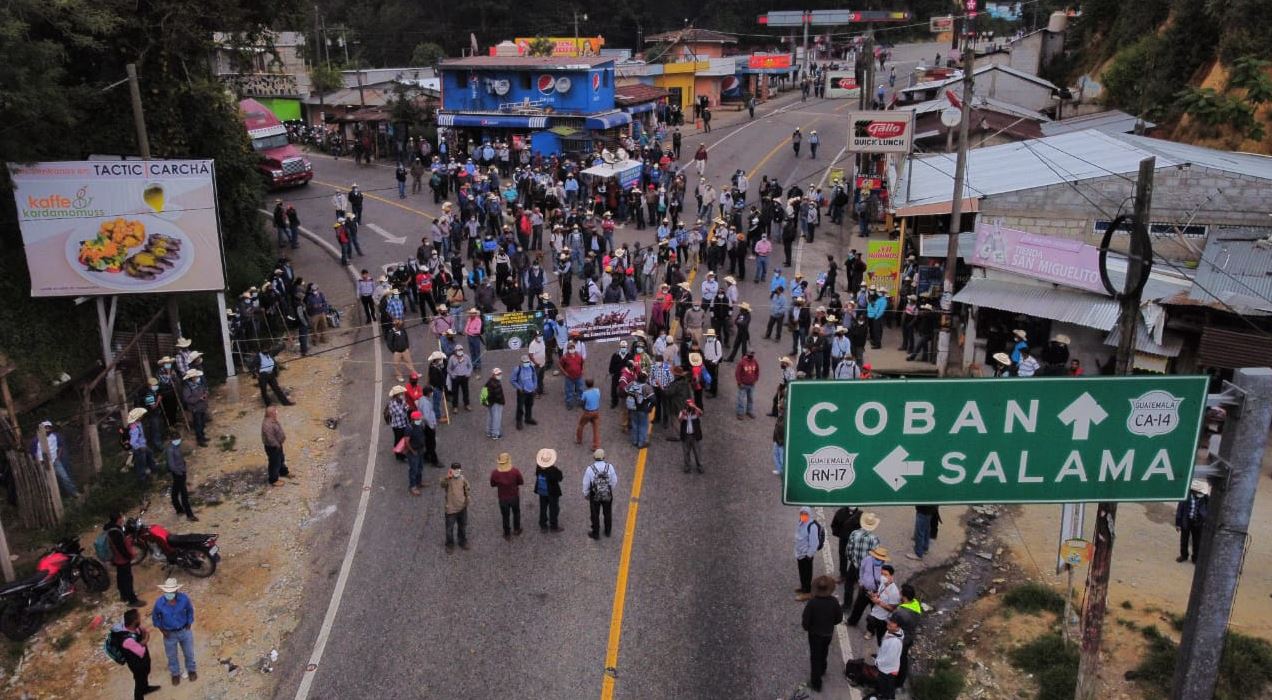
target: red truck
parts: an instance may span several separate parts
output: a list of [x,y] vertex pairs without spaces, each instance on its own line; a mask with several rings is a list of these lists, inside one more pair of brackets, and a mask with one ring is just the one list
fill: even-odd
[[312,165],[288,139],[287,129],[271,111],[256,100],[244,99],[239,104],[244,124],[254,149],[261,158],[258,169],[265,177],[271,190],[297,185],[306,185],[313,178]]

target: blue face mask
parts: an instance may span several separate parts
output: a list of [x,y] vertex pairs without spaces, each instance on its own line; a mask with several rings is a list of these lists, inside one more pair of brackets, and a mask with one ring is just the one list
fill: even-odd
[[164,598],[169,601],[175,600],[176,596],[176,592],[164,592]]
[[173,439],[170,443],[174,446],[178,446],[181,444],[182,440],[180,439]]

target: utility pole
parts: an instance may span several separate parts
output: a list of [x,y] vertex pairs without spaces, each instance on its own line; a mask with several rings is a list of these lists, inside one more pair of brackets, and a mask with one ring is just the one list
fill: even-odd
[[125,65],[129,87],[133,115],[138,144],[139,154],[143,160],[149,160],[151,156],[146,128],[137,72],[135,64],[131,63]]
[[[574,42],[574,49],[577,55],[581,54],[579,23],[580,19],[580,14],[577,10],[573,10]],[[582,21],[587,21],[588,17],[586,13],[582,13]]]
[[1239,397],[1229,406],[1218,457],[1212,455],[1211,464],[1218,464],[1227,473],[1211,480],[1212,493],[1176,661],[1171,696],[1172,700],[1208,700],[1213,697],[1228,624],[1249,538],[1249,526],[1260,475],[1260,461],[1266,447],[1269,427],[1272,422],[1272,369],[1236,369],[1231,387]]
[[[1099,655],[1111,568],[1111,556],[1115,540],[1118,502],[1100,502],[1097,511],[1094,538],[1094,551],[1089,567],[1082,613],[1080,659],[1074,700],[1095,700],[1098,695]],[[1124,290],[1118,294],[1121,307],[1119,322],[1120,337],[1117,352],[1117,374],[1125,376],[1132,374],[1135,351],[1135,344],[1143,284],[1151,271],[1152,251],[1148,230],[1156,158],[1149,157],[1140,161],[1134,204],[1134,210]]]
[[810,66],[809,43],[809,37],[811,18],[809,13],[805,12],[803,18],[803,51],[804,53],[803,68],[804,77],[808,77]]
[[959,126],[959,138],[947,244],[947,251],[941,299],[942,323],[938,338],[936,362],[940,376],[947,376],[952,369],[953,319],[952,309],[955,278],[959,255],[959,235],[961,231],[961,219],[968,157],[970,112],[974,91],[974,53],[965,39],[963,90],[961,109],[962,117]]

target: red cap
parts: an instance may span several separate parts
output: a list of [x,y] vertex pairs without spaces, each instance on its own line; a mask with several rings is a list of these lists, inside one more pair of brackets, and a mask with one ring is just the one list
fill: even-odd
[[410,414],[411,420],[422,420],[422,413],[419,411],[415,411]]
[[416,380],[420,379],[421,375],[418,372],[414,371],[410,373],[409,378],[412,380]]

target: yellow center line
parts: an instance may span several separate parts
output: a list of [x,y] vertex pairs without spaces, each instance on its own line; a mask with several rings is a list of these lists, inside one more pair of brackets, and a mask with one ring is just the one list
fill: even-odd
[[[632,487],[625,524],[623,542],[616,579],[601,692],[601,700],[612,700],[614,695],[624,613],[627,584],[631,561],[641,491],[648,450],[647,446],[638,451]],[[781,148],[789,145],[789,139],[782,139],[771,149],[748,172],[754,173],[764,166]],[[696,276],[697,267],[687,274],[687,282],[692,286]],[[676,318],[672,322],[671,337],[675,337]],[[805,123],[801,129],[810,127],[817,119]]]
[[[363,197],[390,205],[409,212],[432,219],[437,217],[436,215],[423,210],[414,208],[386,198],[373,194],[364,192]],[[311,182],[334,190],[344,192],[348,190],[345,186],[338,185],[313,179]]]

